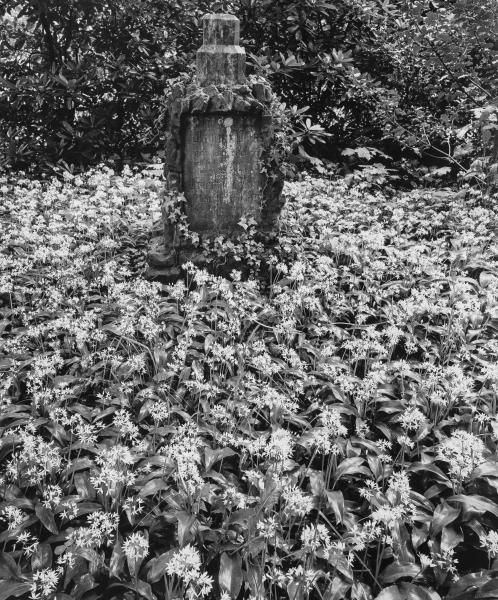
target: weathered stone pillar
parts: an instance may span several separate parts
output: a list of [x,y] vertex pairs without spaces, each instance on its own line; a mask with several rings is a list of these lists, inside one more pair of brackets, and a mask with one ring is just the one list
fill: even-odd
[[[193,83],[175,87],[170,98],[169,129],[167,135],[165,172],[168,191],[183,192],[186,201],[184,209],[190,230],[197,233],[200,237],[225,235],[235,237],[242,230],[238,224],[242,217],[253,217],[261,228],[269,228],[280,209],[281,176],[274,169],[272,174],[268,158],[273,136],[271,110],[272,94],[268,84],[260,79],[247,80],[245,73],[245,51],[239,44],[239,21],[235,16],[224,14],[208,14],[203,19],[203,44],[197,53],[197,73]],[[184,260],[191,260],[199,256],[183,242],[171,220],[171,202],[166,202],[163,211],[165,227],[164,250],[157,248],[150,255],[153,266],[160,269],[172,269]]]

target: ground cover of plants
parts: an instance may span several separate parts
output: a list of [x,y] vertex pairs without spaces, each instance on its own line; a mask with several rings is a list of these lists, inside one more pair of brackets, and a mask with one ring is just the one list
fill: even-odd
[[498,284],[497,201],[474,190],[422,190],[392,194],[363,185],[309,178],[285,186],[287,202],[272,251],[263,255],[257,243],[250,247],[254,275],[248,279],[235,269],[226,279],[186,264],[185,279],[171,286],[145,280],[147,241],[158,213],[163,184],[156,168],[117,174],[103,167],[88,173],[44,182],[0,180],[0,599],[245,599],[461,600],[498,597],[498,485],[496,400],[498,391]]

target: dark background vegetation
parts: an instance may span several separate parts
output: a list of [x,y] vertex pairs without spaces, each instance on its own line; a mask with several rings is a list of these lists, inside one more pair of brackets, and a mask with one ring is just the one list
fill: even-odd
[[231,2],[154,0],[4,0],[0,13],[0,169],[21,169],[35,173],[52,171],[62,168],[83,169],[102,160],[113,161],[118,168],[129,161],[146,161],[162,151],[167,115],[165,98],[174,78],[190,71],[201,41],[200,18],[208,11],[228,11],[241,19],[242,41],[248,54],[248,71],[268,76],[291,117],[290,145],[297,158],[317,157],[326,162],[311,161],[320,169],[331,160],[347,171],[359,166],[394,169],[407,180],[453,181],[456,176],[488,184],[496,181],[498,79],[498,3],[494,0],[241,0]]

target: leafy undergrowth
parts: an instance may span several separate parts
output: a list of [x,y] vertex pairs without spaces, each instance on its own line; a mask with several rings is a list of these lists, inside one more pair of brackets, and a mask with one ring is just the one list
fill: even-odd
[[419,191],[391,198],[340,182],[308,179],[286,187],[287,201],[278,244],[261,269],[264,276],[244,281],[235,270],[227,280],[186,265],[186,280],[167,287],[143,279],[148,233],[157,214],[162,183],[155,171],[114,173],[101,169],[60,183],[0,182],[0,328],[2,339],[0,354],[0,600],[12,597],[61,600],[213,598],[217,599],[418,600],[491,598],[498,596],[498,485],[496,400],[498,389],[498,211],[476,192]]

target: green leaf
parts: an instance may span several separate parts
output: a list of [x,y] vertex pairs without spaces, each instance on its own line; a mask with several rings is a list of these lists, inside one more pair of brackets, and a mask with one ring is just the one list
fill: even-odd
[[0,581],[0,600],[8,600],[13,597],[17,597],[21,596],[30,591],[31,587],[31,584],[27,582],[20,582]]
[[298,581],[291,581],[287,586],[287,592],[290,600],[304,600],[305,596],[305,588],[302,582]]
[[93,486],[90,481],[89,473],[85,471],[85,472],[75,474],[74,479],[75,486],[78,493],[78,495],[81,499],[93,501],[96,496],[96,492]]
[[37,504],[35,507],[35,512],[38,517],[40,521],[44,526],[47,529],[52,533],[57,534],[59,531],[55,521],[54,515],[52,511],[46,507],[41,504]]
[[119,578],[122,574],[125,561],[125,555],[122,546],[122,537],[118,534],[117,538],[114,545],[113,550],[110,561],[109,571],[111,576],[114,577]]
[[451,507],[448,503],[444,501],[438,505],[434,511],[434,513],[431,524],[431,531],[433,535],[438,535],[445,526],[451,523],[459,516],[460,512],[460,508]]
[[381,591],[379,595],[374,600],[441,600],[440,595],[432,589],[405,582],[401,582],[400,584],[387,587]]
[[441,550],[444,552],[450,550],[454,548],[464,541],[464,536],[452,527],[445,526],[442,531],[441,542]]
[[238,596],[243,581],[242,568],[242,559],[239,553],[232,556],[225,552],[223,552],[220,559],[219,582],[220,587],[229,593],[233,599]]
[[398,584],[403,597],[407,600],[442,600],[439,594],[430,588],[424,587],[410,583],[402,582]]
[[75,600],[79,600],[89,591],[97,587],[98,585],[91,574],[87,573],[85,573],[76,579],[75,580],[76,584],[73,589],[71,593]]
[[157,597],[155,596],[149,583],[138,579],[136,584],[122,582],[110,584],[106,589],[118,588],[125,588],[134,591],[138,592],[139,595],[149,600],[157,600]]
[[488,461],[483,463],[473,470],[471,475],[471,479],[474,479],[482,477],[494,477],[498,478],[498,463],[493,461]]
[[19,579],[21,576],[21,571],[13,557],[11,555],[4,552],[0,552],[0,579],[10,580],[13,579]]
[[383,589],[378,596],[376,596],[375,600],[405,600],[405,598],[400,592],[397,586],[393,585]]
[[182,547],[186,544],[193,540],[194,535],[192,530],[194,525],[197,521],[196,517],[184,511],[181,511],[176,514],[178,521],[178,539],[180,547]]
[[53,553],[50,544],[46,543],[40,543],[35,550],[32,556],[31,561],[31,565],[32,571],[36,571],[44,569],[50,567],[52,563]]
[[417,462],[413,463],[407,467],[407,471],[410,472],[428,471],[429,472],[436,476],[438,482],[442,483],[451,488],[452,486],[450,479],[447,477],[441,469],[431,463],[425,463]]
[[498,579],[494,578],[493,580],[487,582],[480,588],[475,596],[476,600],[480,599],[495,600],[498,598]]
[[169,489],[170,486],[161,478],[154,478],[156,479],[149,480],[144,486],[140,488],[138,495],[142,497],[152,496],[159,491]]
[[477,515],[482,515],[486,512],[489,512],[497,517],[498,517],[498,505],[495,503],[482,496],[476,495],[465,495],[461,494],[459,495],[455,495],[448,498],[448,502],[457,502],[463,505],[462,506],[465,518]]
[[386,584],[394,582],[403,577],[416,577],[420,573],[421,569],[417,564],[408,562],[394,562],[386,567],[380,575],[379,579],[382,583]]
[[467,592],[471,594],[470,598],[474,598],[476,590],[480,589],[487,583],[498,576],[498,572],[487,571],[482,571],[465,575],[461,577],[455,582],[451,586],[447,596],[446,595],[446,600],[459,599]]
[[344,460],[339,464],[336,470],[335,475],[335,479],[338,480],[342,477],[348,475],[357,476],[362,475],[370,476],[371,474],[368,468],[364,467],[364,459],[360,457],[352,457]]
[[343,495],[341,491],[326,491],[327,500],[334,513],[336,520],[338,524],[342,523],[344,516],[344,499]]
[[154,583],[158,581],[163,577],[166,572],[167,565],[171,559],[176,550],[172,549],[164,553],[157,557],[151,559],[147,564],[147,579],[150,583]]

